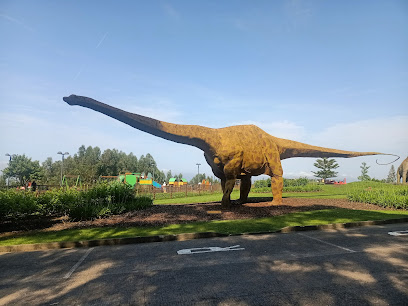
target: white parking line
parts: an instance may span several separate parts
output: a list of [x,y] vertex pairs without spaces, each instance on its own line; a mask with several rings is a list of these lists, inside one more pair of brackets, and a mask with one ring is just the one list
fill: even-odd
[[75,271],[86,258],[94,248],[89,248],[86,252],[79,260],[70,270],[67,274],[65,274],[63,278],[66,279],[68,279]]
[[245,250],[245,248],[240,248],[239,249],[240,245],[233,245],[235,246],[225,247],[226,248],[220,247],[210,247],[194,248],[178,250],[177,252],[179,255],[192,254],[204,253],[215,252],[232,251]]
[[297,234],[314,240],[315,240],[325,244],[333,246],[341,249],[351,253],[354,253],[357,252],[348,248],[342,247],[328,242],[321,240],[317,238],[312,237],[304,234],[299,233]]

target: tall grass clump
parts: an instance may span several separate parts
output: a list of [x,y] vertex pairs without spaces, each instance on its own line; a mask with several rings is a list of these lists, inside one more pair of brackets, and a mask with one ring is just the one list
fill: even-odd
[[347,197],[350,201],[368,203],[377,205],[383,207],[406,209],[408,209],[408,185],[398,185],[388,184],[376,182],[363,182],[361,183],[354,183],[348,192]]

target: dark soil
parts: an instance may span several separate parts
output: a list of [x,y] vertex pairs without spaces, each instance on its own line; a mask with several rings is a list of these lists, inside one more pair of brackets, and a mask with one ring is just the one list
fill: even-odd
[[249,203],[242,205],[233,205],[229,210],[222,210],[220,202],[178,205],[155,205],[147,209],[90,221],[79,221],[75,222],[69,221],[67,217],[51,218],[53,217],[44,218],[32,217],[21,220],[0,220],[0,237],[7,236],[29,231],[56,231],[73,228],[110,227],[155,226],[202,221],[245,219],[277,216],[297,212],[325,209],[341,208],[365,210],[393,210],[370,204],[351,202],[345,199],[313,199],[287,198],[283,199],[283,204],[279,206],[270,206],[272,198],[251,198]]

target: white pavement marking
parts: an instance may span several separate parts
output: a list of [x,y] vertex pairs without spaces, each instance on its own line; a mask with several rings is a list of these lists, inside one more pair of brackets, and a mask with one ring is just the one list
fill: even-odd
[[224,247],[226,248],[218,247],[207,247],[199,248],[183,249],[176,252],[180,255],[190,254],[205,253],[213,252],[226,251],[232,251],[243,250],[246,248],[240,248],[239,249],[240,245],[234,245],[236,246]]
[[66,279],[68,279],[75,271],[86,258],[94,248],[89,248],[86,252],[79,260],[70,270],[67,274],[65,274],[63,278]]
[[357,252],[348,248],[342,247],[338,245],[334,244],[321,240],[317,238],[312,237],[304,234],[299,233],[297,234],[308,238],[311,239],[318,241],[322,243],[336,247],[344,250],[351,253],[354,253]]
[[408,230],[403,230],[405,231],[398,231],[388,232],[389,235],[395,236],[399,236],[408,235]]

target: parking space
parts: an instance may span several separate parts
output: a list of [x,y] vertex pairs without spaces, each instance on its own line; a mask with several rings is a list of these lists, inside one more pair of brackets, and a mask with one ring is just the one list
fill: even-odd
[[339,230],[302,232],[286,234],[253,235],[174,242],[168,242],[132,245],[59,250],[23,253],[4,253],[0,255],[0,304],[90,304],[121,304],[156,305],[193,304],[216,305],[222,302],[226,304],[288,304],[333,305],[348,301],[353,303],[405,305],[408,301],[408,236],[391,236],[388,232],[407,230],[408,223]]

